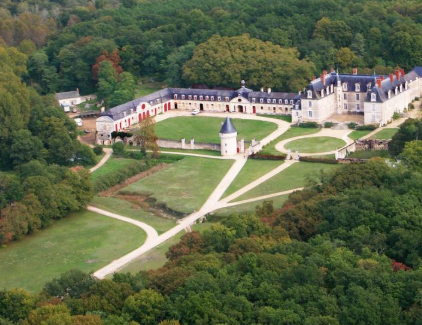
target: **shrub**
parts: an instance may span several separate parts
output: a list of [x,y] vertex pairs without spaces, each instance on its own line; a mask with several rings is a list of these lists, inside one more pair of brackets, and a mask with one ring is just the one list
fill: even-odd
[[93,149],[94,152],[97,156],[102,154],[104,151],[102,147],[100,146],[95,146]]
[[367,131],[365,130],[371,131],[376,129],[378,127],[374,125],[361,125],[363,126],[358,126],[357,125],[356,130],[363,131]]
[[349,129],[355,129],[357,125],[357,123],[353,122],[349,123],[347,125]]
[[299,160],[305,162],[325,163],[330,164],[338,164],[338,162],[336,159],[332,158],[333,159],[327,158],[309,157],[300,157]]
[[394,119],[392,120],[396,120],[400,118],[402,116],[397,112],[394,113],[392,118]]
[[299,127],[306,128],[319,128],[319,127],[318,123],[314,122],[304,122],[299,124]]
[[336,123],[330,122],[325,122],[324,124],[324,128],[332,128],[335,124]]
[[408,108],[409,110],[413,110],[415,107],[413,103],[409,103]]
[[275,155],[265,154],[261,154],[257,153],[259,154],[254,154],[249,157],[252,159],[270,160],[284,160],[286,159],[286,155],[285,154]]
[[113,153],[114,155],[119,156],[123,156],[125,151],[125,146],[123,142],[117,142],[112,145]]

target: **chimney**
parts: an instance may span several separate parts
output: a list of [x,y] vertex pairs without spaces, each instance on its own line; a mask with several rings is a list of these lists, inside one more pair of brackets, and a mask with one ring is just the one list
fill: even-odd
[[384,79],[384,76],[380,76],[381,81],[385,80]]
[[377,84],[380,89],[382,88],[381,85],[381,79],[377,79]]
[[358,69],[357,68],[353,68],[352,71],[353,75],[357,75],[358,71]]
[[271,88],[268,88],[267,91],[269,95],[271,92]]
[[264,88],[262,86],[260,90],[262,92],[264,92]]
[[105,110],[105,107],[101,107],[100,111],[101,111],[102,114]]
[[396,70],[396,77],[399,82],[400,80],[400,70]]
[[404,79],[405,74],[405,70],[403,69],[401,69],[401,74]]
[[390,80],[393,85],[394,82],[394,76],[391,72],[389,75]]
[[323,72],[320,77],[321,79],[321,81],[325,87],[326,82],[325,81],[325,75]]

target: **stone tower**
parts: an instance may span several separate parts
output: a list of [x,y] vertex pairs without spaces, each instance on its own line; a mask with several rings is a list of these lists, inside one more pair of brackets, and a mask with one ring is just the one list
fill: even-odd
[[236,155],[237,153],[237,132],[231,121],[227,116],[225,120],[225,121],[221,128],[219,136],[220,136],[221,148],[221,155],[223,156]]

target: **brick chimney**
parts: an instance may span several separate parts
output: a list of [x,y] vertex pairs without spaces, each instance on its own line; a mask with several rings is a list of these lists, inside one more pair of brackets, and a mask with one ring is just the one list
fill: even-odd
[[271,92],[271,88],[268,88],[267,91],[269,95]]
[[381,81],[382,83],[381,79],[377,79],[377,84],[380,89],[382,88],[381,85]]
[[390,80],[393,85],[394,82],[394,76],[391,72],[389,75]]
[[353,75],[357,75],[358,73],[358,69],[357,68],[353,68],[352,71]]
[[380,76],[381,81],[385,80],[384,79],[384,76]]
[[325,77],[325,75],[323,72],[320,77],[321,81],[325,87],[326,84]]
[[395,73],[396,71],[396,77],[399,82],[400,80],[400,70],[396,70]]
[[405,74],[405,70],[403,69],[401,69],[401,74],[404,79]]

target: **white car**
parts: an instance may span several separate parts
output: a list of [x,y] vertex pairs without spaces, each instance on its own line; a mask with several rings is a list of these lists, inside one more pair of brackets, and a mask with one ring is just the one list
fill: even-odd
[[83,126],[82,119],[80,118],[75,118],[74,120],[78,127],[79,127]]
[[200,110],[196,108],[196,109],[193,110],[191,114],[194,115],[198,115],[200,112]]

